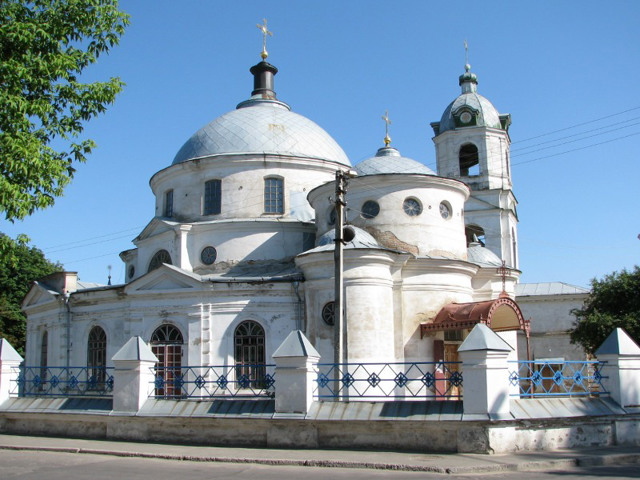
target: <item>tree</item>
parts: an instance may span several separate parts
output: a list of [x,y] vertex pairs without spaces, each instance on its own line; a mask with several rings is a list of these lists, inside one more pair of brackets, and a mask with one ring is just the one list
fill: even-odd
[[571,342],[581,344],[588,353],[593,354],[612,331],[618,327],[623,328],[636,342],[640,344],[640,267],[636,265],[632,271],[624,270],[607,275],[601,280],[595,279],[591,281],[592,289],[590,295],[581,309],[575,309],[571,312],[576,316],[575,328],[571,333]]
[[81,83],[79,78],[83,70],[116,45],[129,22],[127,14],[118,11],[118,0],[0,0],[0,129],[0,210],[9,221],[21,219],[39,209],[51,206],[73,177],[77,162],[84,162],[96,144],[91,140],[78,138],[83,131],[85,122],[106,110],[106,105],[111,104],[124,85],[118,77],[105,82]]
[[51,273],[62,270],[62,266],[46,259],[42,251],[19,240],[13,240],[0,232],[0,238],[6,245],[11,245],[9,256],[0,256],[0,338],[4,338],[10,342],[19,353],[24,354],[26,326],[26,318],[21,309],[21,303],[34,281]]

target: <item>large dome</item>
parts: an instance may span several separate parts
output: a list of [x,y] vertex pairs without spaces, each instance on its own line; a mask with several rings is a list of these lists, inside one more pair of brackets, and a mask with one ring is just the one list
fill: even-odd
[[288,107],[279,102],[269,101],[257,101],[220,116],[194,134],[180,149],[173,160],[173,164],[184,162],[195,158],[225,154],[256,153],[282,154],[303,157],[310,157],[337,162],[350,167],[350,162],[342,149],[329,134],[316,124],[305,117],[290,111]]
[[287,104],[277,99],[273,86],[277,68],[267,62],[263,61],[249,69],[254,76],[254,89],[250,98],[238,105],[236,109],[217,118],[196,132],[179,150],[172,163],[173,165],[197,158],[229,154],[271,154],[311,158],[332,161],[350,167],[350,161],[342,149],[328,133],[309,119],[293,112]]
[[371,157],[360,162],[354,167],[355,171],[360,175],[391,174],[399,173],[402,174],[419,174],[436,175],[433,171],[421,163],[408,157],[403,157],[398,150],[392,147],[387,146],[379,149],[374,157]]

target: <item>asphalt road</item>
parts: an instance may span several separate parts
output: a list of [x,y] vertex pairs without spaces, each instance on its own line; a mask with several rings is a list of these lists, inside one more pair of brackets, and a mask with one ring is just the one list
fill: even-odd
[[222,480],[227,479],[267,480],[296,479],[312,480],[319,479],[401,479],[467,479],[513,479],[517,476],[520,480],[557,479],[570,480],[603,477],[608,480],[640,478],[640,464],[590,468],[576,468],[562,471],[506,472],[502,473],[453,475],[383,470],[286,466],[272,466],[249,464],[182,461],[149,458],[132,458],[90,454],[0,450],[0,479],[29,480],[67,480],[88,479],[92,480],[141,479],[201,480],[208,479]]

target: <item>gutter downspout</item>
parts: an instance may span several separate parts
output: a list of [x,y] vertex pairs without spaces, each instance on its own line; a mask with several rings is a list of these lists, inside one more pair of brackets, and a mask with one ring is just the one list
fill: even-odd
[[70,293],[66,291],[63,295],[63,299],[66,310],[65,314],[66,318],[66,363],[65,363],[67,374],[69,371],[70,364],[71,344],[71,338],[70,334],[71,330],[71,320],[70,297]]
[[294,292],[298,300],[298,303],[296,325],[297,330],[303,331],[303,315],[304,307],[303,300],[299,293],[299,288],[300,282],[296,280],[292,283]]

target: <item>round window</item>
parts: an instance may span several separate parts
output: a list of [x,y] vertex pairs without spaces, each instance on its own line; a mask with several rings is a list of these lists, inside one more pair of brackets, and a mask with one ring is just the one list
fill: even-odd
[[364,202],[362,209],[361,216],[366,219],[371,219],[377,216],[380,211],[380,207],[378,203],[372,200]]
[[406,198],[403,204],[403,209],[406,214],[410,216],[419,216],[422,212],[422,207],[418,200],[414,198]]
[[439,208],[440,213],[443,219],[448,219],[451,217],[451,209],[450,205],[446,202],[441,202]]
[[214,263],[217,257],[217,252],[215,248],[211,246],[207,246],[202,250],[201,255],[201,261],[206,265],[210,265]]
[[335,324],[335,302],[332,301],[325,304],[322,310],[322,314],[321,315],[323,320],[327,325],[332,326]]

